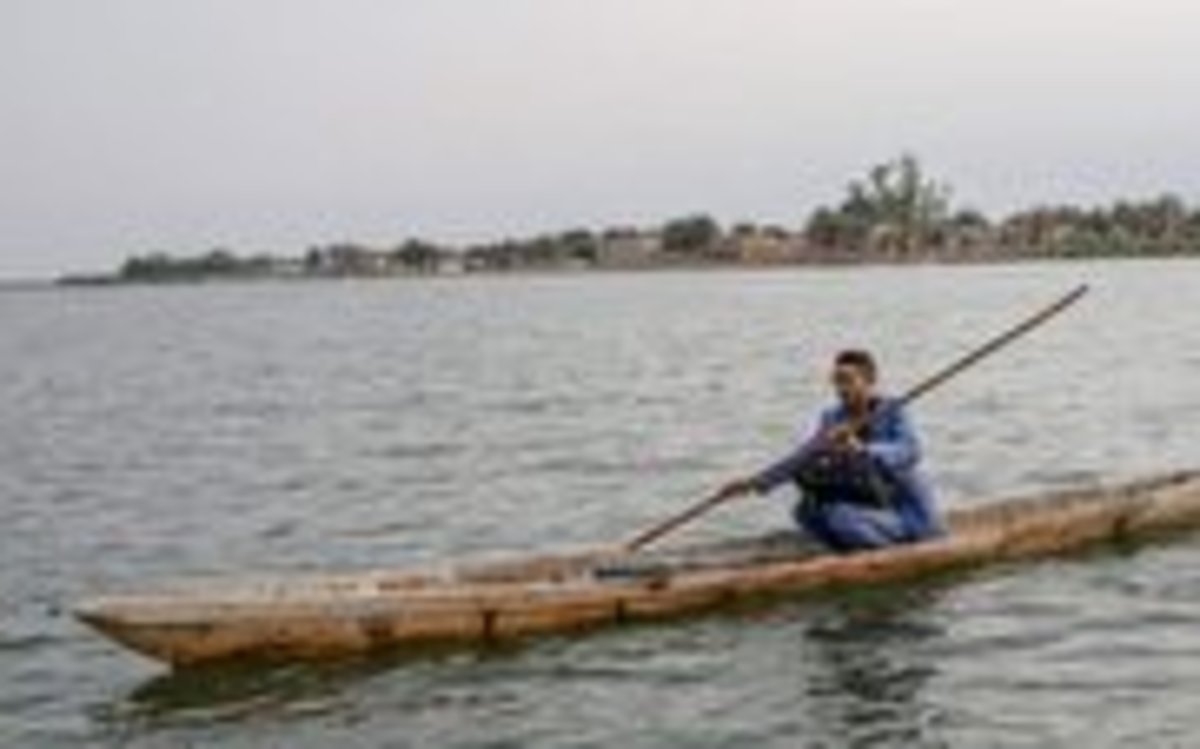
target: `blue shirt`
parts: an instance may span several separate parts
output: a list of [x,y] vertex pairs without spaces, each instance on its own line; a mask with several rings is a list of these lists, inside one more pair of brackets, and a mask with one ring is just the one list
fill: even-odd
[[[864,449],[883,469],[896,488],[892,509],[896,514],[908,539],[914,541],[939,535],[944,531],[934,508],[932,492],[918,468],[921,458],[920,442],[907,411],[901,402],[894,398],[881,398],[872,412],[868,437]],[[791,482],[798,470],[818,445],[820,435],[836,425],[847,422],[850,417],[846,408],[839,404],[822,411],[815,433],[807,437],[790,453],[758,473],[751,481],[759,494],[769,493],[783,483]]]

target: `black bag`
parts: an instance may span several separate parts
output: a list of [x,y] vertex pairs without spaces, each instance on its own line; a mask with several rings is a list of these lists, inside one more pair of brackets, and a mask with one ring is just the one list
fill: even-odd
[[894,482],[883,467],[866,451],[823,447],[815,450],[793,475],[793,479],[806,498],[819,503],[841,501],[873,508],[885,508],[891,506],[896,487]]

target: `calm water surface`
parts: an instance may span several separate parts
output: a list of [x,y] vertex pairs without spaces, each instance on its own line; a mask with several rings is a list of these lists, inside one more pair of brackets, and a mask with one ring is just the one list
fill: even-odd
[[[715,482],[773,456],[824,400],[824,360],[840,345],[878,349],[890,383],[898,388],[1082,279],[1094,283],[1094,295],[1071,315],[922,403],[917,413],[943,504],[960,506],[1003,495],[1200,465],[1200,263],[1119,263],[1004,267],[700,273],[10,292],[0,297],[0,747],[489,747],[1200,746],[1200,540],[1119,550],[956,579],[539,643],[509,650],[176,677],[97,638],[62,613],[79,596],[195,574],[403,565],[494,550],[524,550],[619,538],[689,501]],[[731,535],[785,524],[788,497],[783,493],[716,514],[691,535]]]

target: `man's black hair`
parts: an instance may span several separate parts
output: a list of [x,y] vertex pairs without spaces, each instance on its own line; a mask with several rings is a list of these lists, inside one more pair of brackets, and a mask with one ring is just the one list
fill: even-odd
[[835,359],[835,366],[847,366],[855,368],[862,372],[872,383],[877,379],[878,371],[875,359],[868,351],[860,349],[847,349],[838,353]]

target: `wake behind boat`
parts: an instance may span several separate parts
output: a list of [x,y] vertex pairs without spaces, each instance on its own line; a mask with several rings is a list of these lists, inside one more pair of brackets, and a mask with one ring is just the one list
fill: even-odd
[[707,546],[685,546],[658,552],[589,551],[424,570],[285,577],[249,582],[210,582],[143,594],[96,598],[77,607],[76,617],[128,648],[179,667],[236,659],[320,659],[382,650],[405,651],[436,644],[484,644],[635,621],[662,619],[715,609],[749,599],[797,595],[909,579],[957,569],[1064,554],[1110,541],[1147,539],[1200,526],[1200,472],[1187,472],[1105,487],[1074,490],[992,503],[947,514],[948,535],[926,542],[849,555],[819,553],[775,536]]

